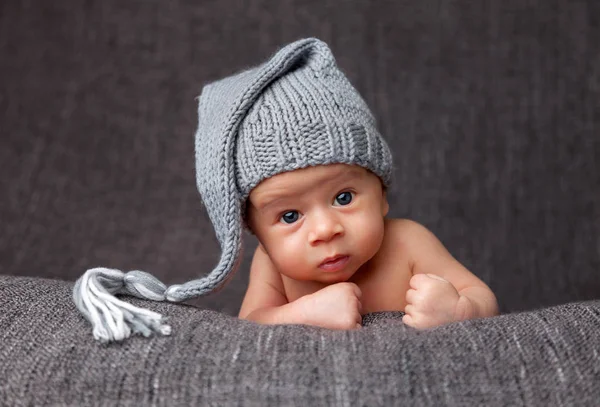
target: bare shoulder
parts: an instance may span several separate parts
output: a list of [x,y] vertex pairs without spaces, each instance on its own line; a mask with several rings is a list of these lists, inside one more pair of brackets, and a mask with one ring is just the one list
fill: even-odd
[[421,224],[415,221],[408,219],[386,219],[386,235],[398,242],[409,244],[418,240],[436,238],[431,231]]
[[410,263],[414,252],[417,250],[416,247],[421,246],[417,242],[422,240],[430,233],[425,227],[414,221],[407,219],[385,218],[385,230],[383,242],[380,250],[374,261],[379,267],[386,262],[391,261],[397,264],[406,261]]
[[393,247],[400,248],[414,261],[424,256],[428,256],[437,254],[445,257],[450,255],[436,236],[425,226],[415,221],[408,219],[386,219],[386,241],[389,241]]

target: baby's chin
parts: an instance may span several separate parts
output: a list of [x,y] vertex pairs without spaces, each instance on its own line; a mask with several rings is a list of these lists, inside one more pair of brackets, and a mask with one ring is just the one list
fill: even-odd
[[328,285],[339,283],[347,282],[354,276],[357,270],[343,270],[339,272],[330,273],[326,272],[321,272],[315,280]]
[[342,271],[338,272],[324,272],[319,270],[309,275],[304,275],[300,276],[296,274],[297,275],[282,273],[290,278],[299,282],[310,283],[315,283],[322,284],[325,286],[349,281],[351,279],[355,272]]
[[[326,285],[330,285],[350,281],[355,274],[359,272],[363,266],[362,262],[357,262],[357,259],[351,256],[350,260],[346,266],[340,270],[333,270],[329,271],[318,267],[312,268],[305,268],[300,271],[299,268],[295,268],[293,272],[286,272],[286,269],[280,268],[280,273],[293,280],[300,282],[309,283],[309,282]],[[289,268],[292,265],[288,265]]]

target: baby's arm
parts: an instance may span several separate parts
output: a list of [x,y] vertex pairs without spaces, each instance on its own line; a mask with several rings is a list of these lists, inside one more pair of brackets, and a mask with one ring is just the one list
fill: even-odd
[[419,328],[425,328],[460,320],[498,315],[498,308],[496,297],[486,284],[478,278],[453,257],[434,234],[418,223],[410,221],[404,221],[402,228],[403,244],[409,251],[412,276],[410,283],[410,288],[406,294],[407,306],[405,310],[407,314],[404,319],[406,324]]
[[302,311],[297,302],[289,303],[285,294],[282,279],[267,255],[259,246],[256,250],[253,259],[250,271],[249,285],[244,298],[239,314],[239,318],[267,324],[298,323],[302,323]]
[[359,299],[361,295],[359,287],[352,283],[340,283],[331,285],[311,294],[300,298],[290,303],[286,297],[282,278],[264,250],[259,246],[255,252],[251,267],[249,285],[239,313],[239,318],[266,324],[302,324],[315,325],[333,329],[351,329],[359,327],[362,319],[360,312],[361,305]]

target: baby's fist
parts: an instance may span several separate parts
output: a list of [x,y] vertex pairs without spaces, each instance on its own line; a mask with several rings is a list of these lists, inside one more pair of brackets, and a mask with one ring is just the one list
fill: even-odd
[[407,305],[405,309],[404,323],[412,327],[421,329],[433,327],[458,320],[457,309],[464,309],[464,304],[459,304],[459,302],[469,301],[467,297],[460,296],[456,289],[451,283],[439,276],[432,274],[417,274],[412,277],[409,284],[411,288],[407,292],[406,297]]
[[326,287],[314,293],[301,298],[303,305],[304,313],[309,324],[323,327],[331,329],[339,329],[343,330],[360,328],[362,319],[361,312],[362,305],[360,301],[361,293],[360,289],[356,284],[348,282],[341,282]]

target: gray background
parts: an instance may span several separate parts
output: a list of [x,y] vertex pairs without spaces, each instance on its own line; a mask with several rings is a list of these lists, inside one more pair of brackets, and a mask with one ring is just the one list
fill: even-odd
[[[496,293],[504,312],[600,297],[600,168],[600,3],[593,1],[323,1],[81,1],[7,1],[0,6],[0,273],[73,280],[93,266],[148,270],[167,283],[180,283],[212,270],[218,259],[218,245],[195,188],[193,142],[196,120],[196,97],[205,83],[261,62],[282,45],[302,37],[317,36],[330,44],[340,66],[373,109],[395,158],[394,180],[390,192],[391,216],[412,218],[428,226],[460,261],[487,282]],[[219,293],[198,301],[199,305],[236,314],[244,291],[254,240],[248,236],[244,263],[232,282]]]

